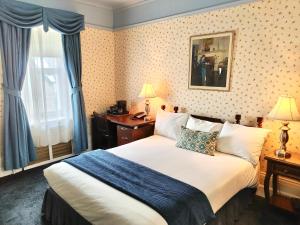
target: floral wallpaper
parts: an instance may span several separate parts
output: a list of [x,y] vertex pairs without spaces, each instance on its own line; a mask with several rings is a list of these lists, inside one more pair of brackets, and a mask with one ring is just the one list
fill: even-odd
[[83,74],[82,81],[85,104],[87,116],[91,115],[95,111],[102,112],[106,111],[107,107],[115,103],[115,86],[114,67],[115,63],[114,58],[114,35],[112,31],[104,30],[88,27],[81,34],[81,41],[83,70],[82,72]]
[[82,62],[82,82],[86,113],[88,120],[88,137],[89,149],[91,149],[91,126],[90,115],[95,111],[100,113],[105,112],[108,107],[109,106],[115,103],[115,95],[114,56],[114,36],[113,32],[101,29],[87,27],[81,34]]
[[[216,117],[234,121],[235,114],[242,114],[242,124],[254,124],[257,116],[266,116],[276,102],[279,95],[287,94],[295,97],[300,110],[300,33],[299,25],[300,17],[300,0],[259,0],[253,3],[187,16],[179,17],[126,29],[115,32],[115,67],[117,98],[126,98],[136,111],[143,109],[143,100],[137,98],[143,83],[148,82],[153,84],[159,98],[151,100],[153,104],[152,114],[163,101],[171,106],[176,105],[191,113]],[[189,60],[189,41],[191,36],[221,32],[230,31],[235,31],[230,92],[195,90],[188,90]],[[265,121],[263,126],[272,130],[265,146],[265,151],[272,151],[279,146],[279,132],[280,122]],[[300,122],[291,123],[290,139],[288,146],[290,151],[300,153]],[[265,164],[262,159],[262,170],[265,170]]]

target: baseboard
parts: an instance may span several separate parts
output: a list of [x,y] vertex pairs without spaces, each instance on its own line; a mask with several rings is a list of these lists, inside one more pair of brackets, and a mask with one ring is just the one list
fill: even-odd
[[24,170],[20,169],[11,170],[5,171],[0,171],[0,178],[1,178],[12,175],[19,173],[23,171],[29,170],[34,168],[50,164],[54,163],[69,157],[74,156],[74,154],[70,154],[68,155],[67,155],[59,157],[49,160],[44,161],[39,163],[33,164],[25,167]]
[[[300,198],[300,182],[298,182],[294,180],[282,177],[279,177],[279,180],[278,191],[281,195],[285,195],[286,196]],[[265,176],[265,172],[261,172],[260,175],[260,183],[257,190],[256,195],[263,197],[265,197],[264,194],[264,186],[262,181],[264,181]],[[272,193],[272,179],[271,177],[270,184],[270,193]]]

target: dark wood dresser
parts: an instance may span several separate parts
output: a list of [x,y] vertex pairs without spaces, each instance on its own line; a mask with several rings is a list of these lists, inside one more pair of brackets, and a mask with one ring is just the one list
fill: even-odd
[[153,120],[149,121],[145,121],[142,119],[132,119],[132,115],[116,116],[111,115],[107,115],[106,118],[107,119],[112,123],[118,124],[117,125],[117,144],[118,146],[132,142],[149,136],[153,135],[154,131],[154,125],[155,121]]
[[[274,153],[275,152],[270,152],[265,155],[265,160],[267,160],[267,167],[266,176],[264,182],[264,187],[265,197],[269,204],[270,204],[296,214],[300,215],[300,211],[299,207],[300,203],[300,199],[291,198],[278,194],[278,176],[280,176],[300,181],[300,153],[293,153],[291,157],[287,159],[278,158]],[[273,190],[273,194],[271,197],[269,191],[269,186],[271,175],[273,177],[272,184]]]
[[[132,115],[127,114],[125,115],[101,115],[102,119],[106,120],[109,125],[110,123],[110,130],[113,132],[109,132],[109,135],[112,135],[111,139],[116,141],[116,145],[118,146],[132,142],[149,136],[153,135],[154,131],[154,127],[155,121],[153,120],[149,121],[145,121],[142,119],[132,119]],[[105,138],[105,135],[103,135],[99,134],[92,134],[93,139],[92,143],[102,143],[101,139]],[[100,147],[93,144],[93,149],[97,149]],[[115,146],[108,146],[107,148],[113,147]],[[92,133],[95,129],[92,129]],[[92,124],[93,128],[95,125]],[[114,131],[116,128],[116,132]]]
[[118,146],[121,145],[129,143],[146,137],[153,135],[154,129],[154,124],[151,124],[149,123],[139,127],[131,127],[120,125],[117,126],[117,142]]

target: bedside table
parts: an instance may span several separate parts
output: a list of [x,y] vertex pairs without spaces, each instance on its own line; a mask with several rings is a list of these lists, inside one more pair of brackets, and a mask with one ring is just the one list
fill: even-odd
[[[300,214],[299,209],[297,211],[292,203],[292,199],[278,194],[277,192],[278,188],[278,176],[282,176],[300,181],[300,153],[293,153],[291,157],[287,159],[279,158],[275,155],[273,151],[265,155],[265,160],[267,160],[267,169],[265,178],[264,183],[264,191],[266,200],[272,205],[286,210],[293,213]],[[273,194],[271,197],[269,191],[269,186],[271,175],[273,175]]]

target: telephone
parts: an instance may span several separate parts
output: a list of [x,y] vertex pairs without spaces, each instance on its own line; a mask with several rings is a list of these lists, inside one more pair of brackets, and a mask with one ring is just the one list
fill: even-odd
[[144,112],[137,112],[139,113],[134,113],[136,114],[132,115],[131,119],[135,120],[136,119],[141,119],[145,117],[146,115],[146,113]]

